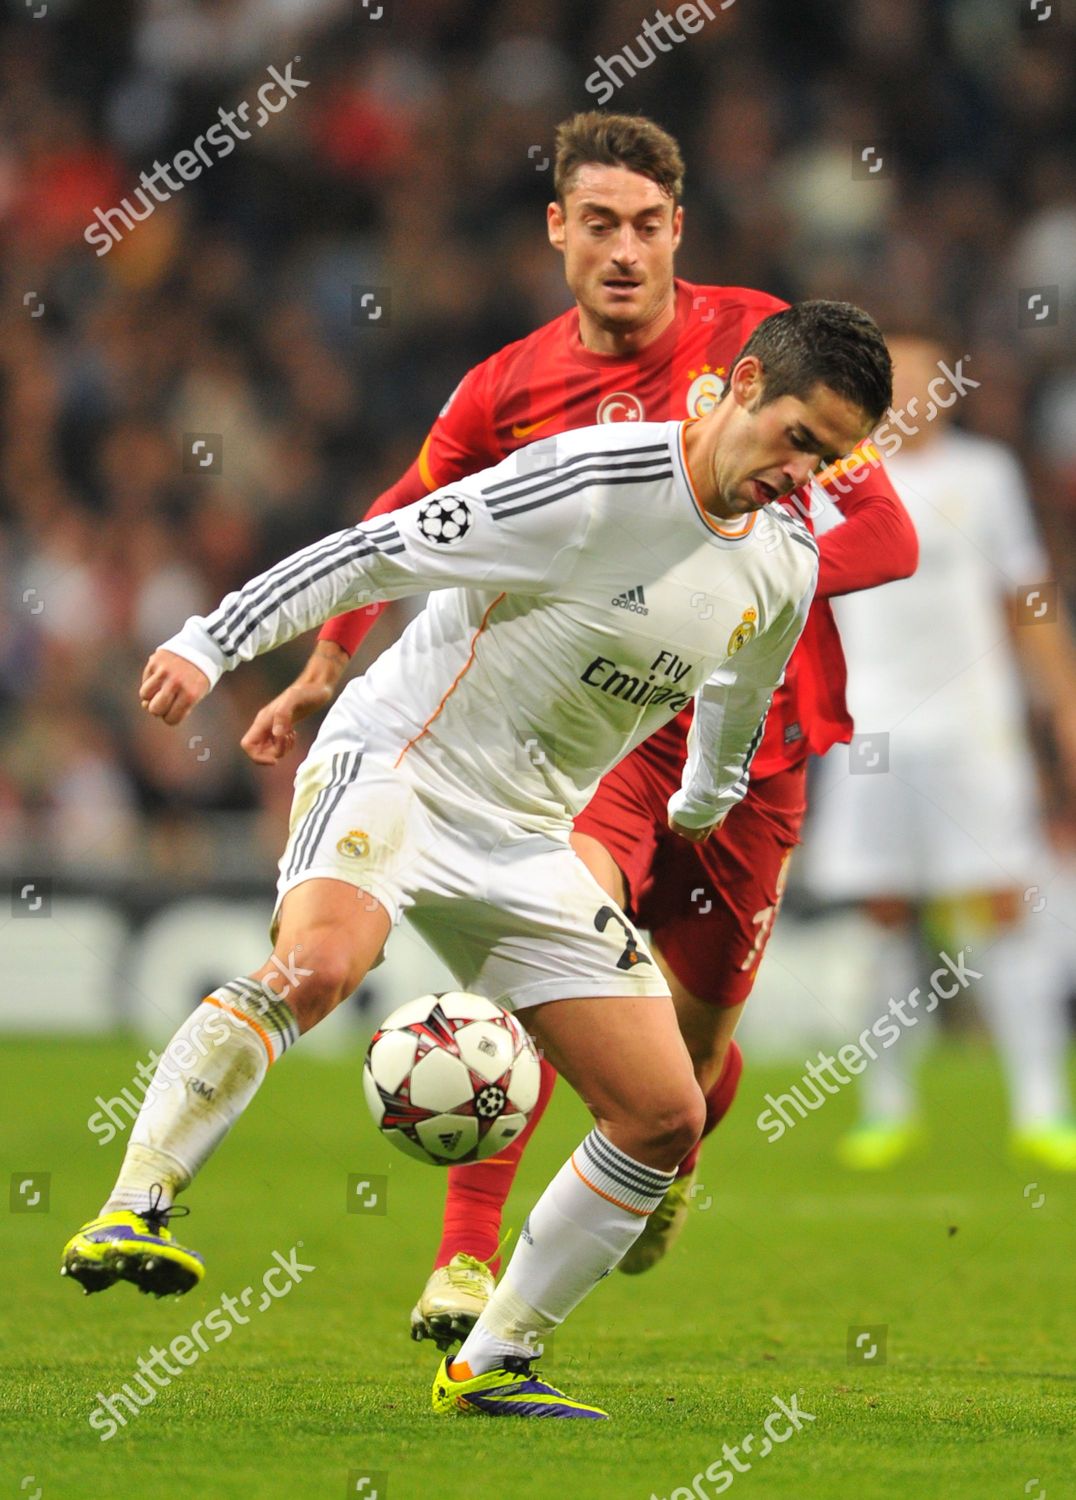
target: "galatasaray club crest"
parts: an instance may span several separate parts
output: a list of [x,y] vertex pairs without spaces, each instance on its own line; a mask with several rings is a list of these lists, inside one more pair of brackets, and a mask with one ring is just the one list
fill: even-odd
[[752,639],[756,633],[757,623],[757,609],[748,606],[743,612],[741,620],[730,636],[727,649],[729,655],[736,653]]
[[352,830],[337,842],[337,850],[340,855],[347,857],[360,859],[366,857],[369,852],[369,835],[363,830]]
[[691,383],[686,394],[686,409],[688,418],[703,417],[713,410],[725,388],[725,366],[713,368],[705,364],[700,373],[689,369],[688,374]]
[[645,411],[639,398],[632,392],[618,391],[605,396],[596,409],[596,422],[600,424],[618,422],[641,421],[645,419]]

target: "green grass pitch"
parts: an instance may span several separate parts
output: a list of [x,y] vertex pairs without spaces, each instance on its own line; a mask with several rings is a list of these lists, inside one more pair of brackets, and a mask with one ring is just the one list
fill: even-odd
[[[748,1067],[736,1109],[705,1149],[697,1208],[673,1257],[641,1279],[612,1274],[556,1335],[547,1370],[556,1383],[609,1409],[611,1423],[533,1423],[433,1417],[428,1395],[437,1355],[407,1339],[407,1313],[425,1278],[438,1223],[442,1177],[383,1145],[365,1115],[356,1054],[332,1063],[289,1055],[187,1197],[194,1212],[175,1229],[207,1258],[207,1279],[186,1298],[156,1302],[123,1285],[89,1299],[57,1275],[61,1244],[106,1196],[122,1144],[102,1145],[86,1126],[97,1094],[119,1093],[142,1052],[135,1042],[8,1041],[0,1106],[5,1192],[29,1173],[50,1173],[48,1197],[24,1212],[26,1193],[4,1205],[0,1396],[3,1494],[54,1500],[105,1494],[304,1500],[417,1500],[485,1496],[525,1500],[623,1500],[717,1495],[914,1500],[1061,1500],[1076,1473],[1072,1399],[1076,1324],[1072,1182],[1010,1164],[1004,1153],[1000,1082],[985,1054],[945,1047],[928,1062],[925,1077],[932,1149],[882,1178],[852,1178],[832,1162],[831,1143],[852,1118],[853,1100],[841,1094],[772,1145],[754,1125],[766,1091],[787,1088],[800,1068]],[[288,1293],[203,1353],[108,1441],[87,1424],[96,1400],[134,1378],[137,1357],[187,1331],[228,1293],[235,1297],[298,1244],[309,1271]],[[587,1127],[583,1108],[563,1084],[518,1176],[507,1220],[515,1225]],[[739,1473],[723,1455],[794,1395],[811,1420],[763,1458],[738,1448]],[[348,1212],[348,1178],[387,1177],[386,1214]],[[849,1363],[849,1338],[859,1329],[886,1329],[884,1346],[870,1363]]]

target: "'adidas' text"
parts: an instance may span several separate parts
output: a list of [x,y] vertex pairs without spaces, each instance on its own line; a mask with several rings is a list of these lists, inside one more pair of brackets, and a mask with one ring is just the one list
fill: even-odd
[[646,605],[643,587],[640,585],[628,590],[612,599],[611,603],[615,606],[643,615],[647,615],[649,611]]

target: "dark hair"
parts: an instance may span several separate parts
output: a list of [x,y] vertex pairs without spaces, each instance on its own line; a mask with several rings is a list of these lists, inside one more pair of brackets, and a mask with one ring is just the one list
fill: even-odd
[[792,395],[806,401],[818,383],[824,385],[862,409],[875,425],[892,404],[892,362],[881,331],[869,314],[849,303],[810,299],[768,317],[758,324],[732,363],[752,354],[761,362],[764,383],[762,403],[766,404],[781,396]]
[[620,166],[649,178],[676,203],[681,198],[685,167],[677,141],[656,123],[641,115],[607,114],[600,110],[576,113],[557,127],[554,184],[557,199],[562,205],[579,168],[589,164]]

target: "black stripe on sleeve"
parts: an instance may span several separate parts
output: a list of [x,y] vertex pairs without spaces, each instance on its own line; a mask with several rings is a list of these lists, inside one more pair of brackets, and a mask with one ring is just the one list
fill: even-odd
[[667,467],[663,470],[644,475],[616,475],[612,474],[586,479],[565,488],[561,488],[531,500],[525,504],[505,504],[503,508],[490,512],[493,520],[498,521],[557,501],[587,488],[620,484],[640,484],[653,481],[660,481],[674,477],[672,467]]
[[[251,595],[242,595],[223,615],[219,610],[206,621],[208,632],[226,656],[234,656],[242,642],[278,608],[308,587],[352,561],[379,553],[391,556],[407,551],[401,538],[396,545],[379,544],[359,528],[354,528],[355,540],[341,547],[338,541],[302,553],[293,567],[283,572],[278,568],[268,576],[262,586]],[[279,592],[288,582],[299,579],[293,588]],[[268,600],[268,605],[258,614],[251,613]]]
[[667,449],[662,445],[661,451],[649,457],[637,457],[630,454],[624,457],[606,457],[586,453],[575,458],[489,487],[479,492],[490,508],[525,497],[553,484],[575,478],[584,472],[599,475],[604,472],[644,471],[657,465],[670,463]]

